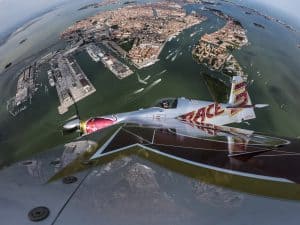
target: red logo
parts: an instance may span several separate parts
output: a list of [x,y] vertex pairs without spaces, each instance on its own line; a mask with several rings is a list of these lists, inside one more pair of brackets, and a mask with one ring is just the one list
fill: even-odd
[[210,119],[216,116],[223,114],[225,110],[223,109],[222,109],[221,105],[217,103],[213,103],[213,104],[208,105],[197,110],[198,111],[193,111],[179,117],[180,119],[191,122],[198,122],[203,123],[206,119]]

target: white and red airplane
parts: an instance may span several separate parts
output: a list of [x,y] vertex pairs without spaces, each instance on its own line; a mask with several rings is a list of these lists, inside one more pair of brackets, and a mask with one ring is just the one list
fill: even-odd
[[[239,128],[230,127],[225,125],[233,123],[238,123],[256,118],[254,108],[262,108],[269,105],[263,104],[252,104],[247,90],[245,81],[239,76],[232,77],[232,86],[228,103],[221,103],[187,99],[183,97],[161,99],[152,107],[135,111],[115,114],[104,116],[91,118],[85,121],[80,121],[79,118],[67,122],[63,127],[66,131],[80,131],[84,136],[102,130],[105,132],[106,128],[122,125],[101,147],[88,158],[90,160],[102,157],[120,151],[125,151],[131,147],[138,145],[150,151],[196,165],[222,171],[227,173],[276,181],[287,181],[294,180],[298,182],[297,173],[294,177],[278,175],[278,171],[274,171],[274,167],[266,163],[266,167],[257,173],[258,165],[247,167],[247,163],[240,164],[240,161],[247,161],[255,157],[273,153],[278,156],[283,152],[286,154],[296,154],[294,145],[287,139],[259,134],[253,131]],[[280,152],[277,147],[281,147]],[[219,158],[220,153],[223,157]]]
[[[161,99],[152,107],[135,111],[114,114],[98,117],[91,118],[85,121],[81,121],[78,119],[74,119],[66,123],[63,127],[66,131],[78,130],[84,135],[92,133],[113,125],[122,123],[125,124],[140,124],[144,126],[149,126],[159,128],[176,129],[176,131],[182,135],[187,136],[199,137],[216,135],[216,130],[223,130],[228,131],[228,127],[223,127],[223,125],[240,122],[256,118],[254,108],[261,108],[269,105],[263,104],[252,104],[248,93],[246,89],[246,84],[241,76],[236,76],[232,78],[232,84],[230,96],[228,103],[219,103],[207,101],[193,100],[182,97]],[[249,136],[249,131],[235,128],[230,128],[230,130],[235,129],[239,133],[245,133]]]

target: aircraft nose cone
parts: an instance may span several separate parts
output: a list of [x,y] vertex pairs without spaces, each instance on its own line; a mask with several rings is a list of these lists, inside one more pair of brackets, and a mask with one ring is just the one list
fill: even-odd
[[80,120],[79,119],[76,119],[72,120],[63,125],[63,129],[66,130],[73,130],[79,128],[80,124]]

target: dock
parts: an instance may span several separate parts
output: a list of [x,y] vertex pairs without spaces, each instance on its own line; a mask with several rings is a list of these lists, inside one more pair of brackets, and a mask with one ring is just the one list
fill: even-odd
[[96,90],[76,61],[71,55],[66,56],[61,54],[57,54],[50,62],[51,68],[52,78],[55,82],[55,85],[60,103],[58,110],[59,114],[63,114],[68,111],[69,107],[74,104],[74,101],[77,102],[85,98],[95,92]]
[[100,47],[94,44],[91,44],[86,47],[86,49],[91,58],[96,62],[101,61],[117,78],[122,79],[127,77],[132,74],[133,74],[133,71],[126,65],[103,48]]
[[7,109],[8,111],[12,116],[16,116],[21,112],[28,108],[28,104],[31,104],[31,99],[33,98],[34,94],[37,90],[37,86],[35,82],[36,74],[36,65],[34,62],[34,64],[27,67],[20,73],[18,78],[15,96],[8,100],[7,103]]

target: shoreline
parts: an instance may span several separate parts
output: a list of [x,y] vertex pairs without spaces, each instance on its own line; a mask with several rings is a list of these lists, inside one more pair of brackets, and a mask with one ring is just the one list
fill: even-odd
[[160,61],[159,57],[161,52],[162,52],[166,44],[175,38],[182,33],[191,28],[194,26],[198,25],[204,22],[207,18],[204,18],[204,20],[200,20],[199,22],[192,24],[184,28],[184,29],[169,36],[161,46],[158,52],[156,57],[155,55],[155,59],[154,59],[149,62],[148,62],[144,65],[139,65],[133,62],[135,66],[139,69],[140,69],[153,65],[157,62]]
[[[82,39],[88,39],[87,42],[92,41],[101,43],[107,39],[119,46],[116,50],[121,55],[123,55],[118,43],[123,40],[126,39],[134,40],[133,46],[126,52],[126,57],[138,70],[154,64],[159,61],[159,57],[166,43],[171,40],[185,30],[206,20],[207,18],[199,14],[193,13],[189,13],[180,5],[176,3],[157,2],[157,3],[146,4],[135,6],[127,6],[119,8],[115,10],[102,12],[79,21],[68,27],[61,35],[62,38],[67,40],[71,43]],[[92,33],[95,38],[89,38]],[[149,20],[145,23],[145,18]],[[131,13],[135,16],[130,17]],[[118,14],[120,18],[116,17]],[[170,17],[167,15],[173,15]]]

